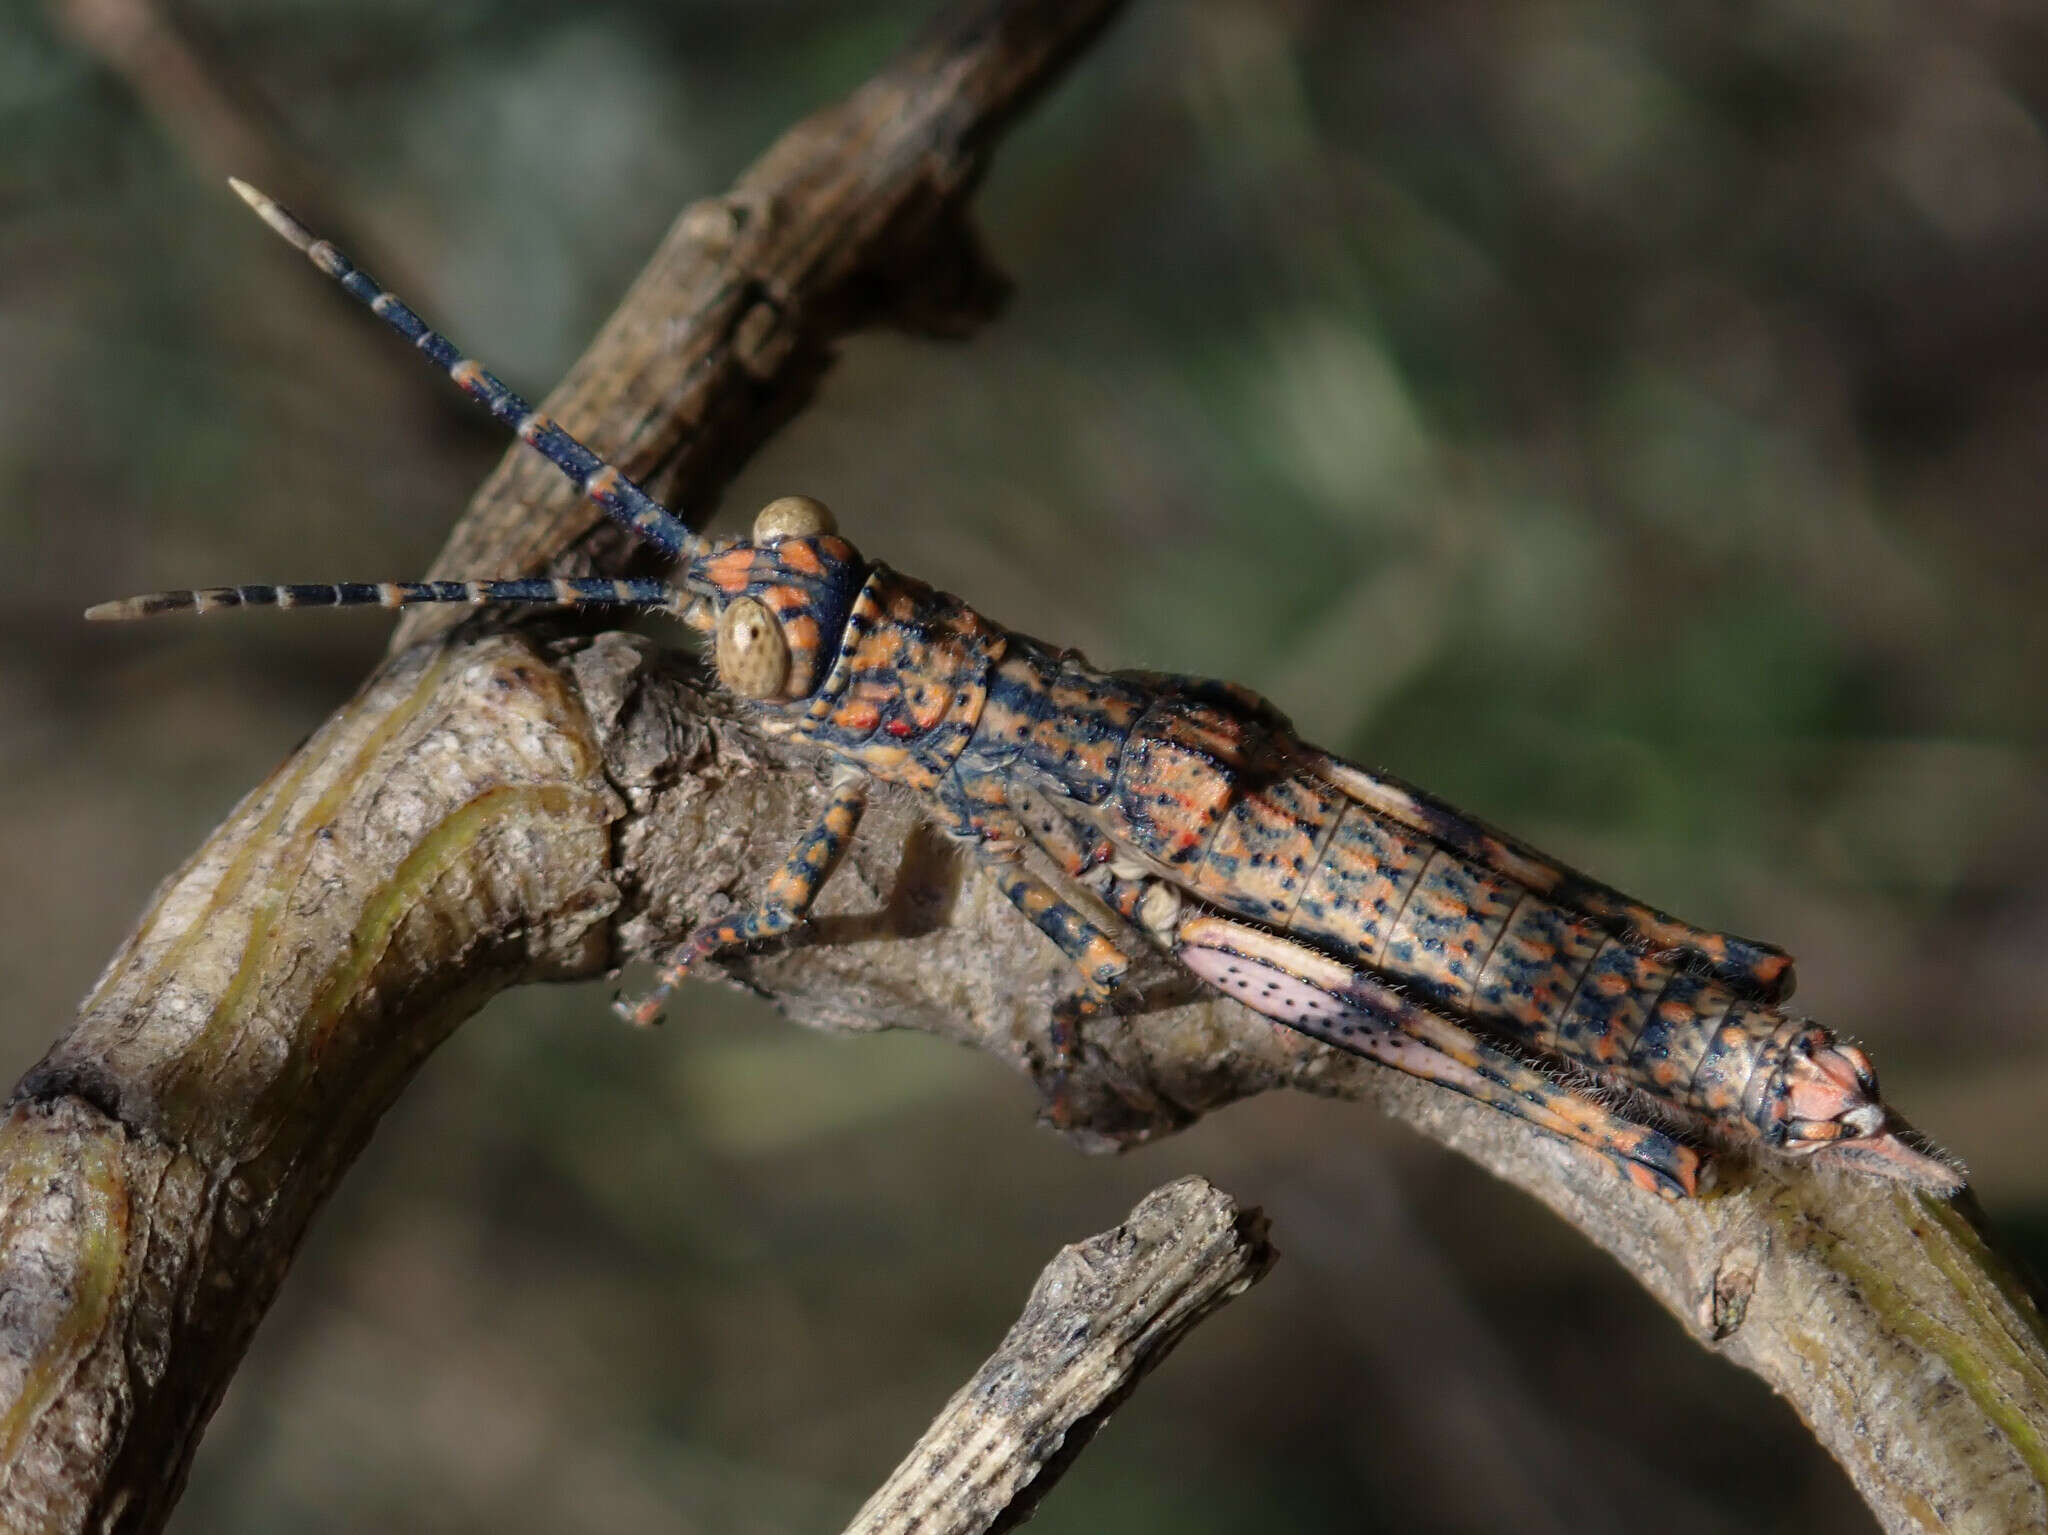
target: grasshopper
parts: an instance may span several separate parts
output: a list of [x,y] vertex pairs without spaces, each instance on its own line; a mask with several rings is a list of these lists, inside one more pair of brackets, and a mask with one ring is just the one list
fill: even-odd
[[[236,607],[497,603],[664,613],[709,636],[714,674],[763,733],[809,744],[834,766],[827,805],[750,910],[690,933],[647,998],[620,1011],[647,1024],[691,967],[730,947],[785,936],[801,925],[852,840],[874,783],[901,784],[1071,962],[1076,978],[1053,1007],[1054,1081],[1072,1059],[1082,1022],[1113,1005],[1132,962],[1115,937],[1022,859],[1035,846],[1070,878],[1089,883],[1193,974],[1291,1028],[1466,1094],[1604,1155],[1638,1187],[1674,1200],[1697,1192],[1701,1151],[1608,1101],[1618,1096],[1706,1138],[1849,1167],[1946,1192],[1961,1184],[1951,1163],[1913,1146],[1880,1100],[1868,1058],[1818,1026],[1778,1011],[1793,984],[1791,957],[1767,944],[1693,927],[1568,868],[1421,791],[1304,743],[1272,703],[1236,685],[1162,673],[1100,671],[1079,654],[1001,627],[955,597],[859,555],[818,500],[785,496],[761,510],[746,538],[706,539],[524,400],[266,195],[238,181],[234,190],[275,230],[560,470],[613,519],[675,563],[671,580],[580,578],[244,586],[164,592],[97,605],[87,618],[118,619]],[[1540,1069],[1542,1057],[1592,1078],[1592,1092]]]

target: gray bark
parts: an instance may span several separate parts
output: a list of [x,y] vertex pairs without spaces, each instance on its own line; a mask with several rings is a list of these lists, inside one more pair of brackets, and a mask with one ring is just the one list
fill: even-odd
[[[317,1209],[423,1056],[500,986],[589,975],[659,952],[698,919],[758,890],[824,792],[816,765],[753,736],[699,688],[691,664],[636,638],[446,627],[418,618],[403,626],[390,662],[166,881],[70,1027],[19,1086],[0,1134],[0,1525],[29,1530],[151,1530],[168,1514],[201,1431]],[[1867,1183],[1728,1166],[1711,1197],[1670,1207],[1631,1192],[1597,1160],[1501,1116],[1303,1040],[1160,972],[1143,977],[1143,1009],[1092,1026],[1071,1100],[1076,1140],[1100,1149],[1169,1131],[1228,1101],[1280,1086],[1365,1100],[1524,1187],[1616,1257],[1702,1343],[1761,1375],[1794,1404],[1890,1530],[2048,1530],[2048,1346],[2034,1298],[1987,1247],[1970,1208]],[[956,333],[988,313],[1001,290],[963,211],[997,133],[1115,12],[1114,0],[986,0],[958,6],[851,98],[795,127],[725,196],[687,209],[614,317],[545,408],[658,491],[705,508],[725,474],[802,402],[846,330],[878,321]],[[727,967],[806,1025],[842,1029],[919,1028],[1038,1070],[1060,963],[1045,941],[919,826],[914,805],[884,794],[823,906],[813,941]],[[514,453],[482,489],[435,569],[437,575],[621,567],[627,553],[543,467]]]
[[1261,1214],[1245,1211],[1201,1178],[1188,1176],[1151,1193],[1119,1227],[1063,1249],[1041,1274],[1018,1321],[995,1352],[949,1402],[917,1445],[847,1527],[846,1535],[974,1535],[1022,1523],[1111,1413],[1192,1328],[1262,1278],[1274,1259]]

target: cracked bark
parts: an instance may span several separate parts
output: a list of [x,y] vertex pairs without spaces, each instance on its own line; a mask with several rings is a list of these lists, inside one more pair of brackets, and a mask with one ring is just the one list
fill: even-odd
[[[655,952],[731,895],[756,891],[824,792],[815,764],[753,736],[698,686],[691,663],[636,637],[459,627],[418,615],[402,626],[390,662],[166,881],[72,1025],[17,1089],[0,1143],[0,1525],[31,1530],[153,1530],[170,1510],[198,1436],[316,1210],[421,1058],[500,986],[594,974]],[[1526,1188],[1612,1254],[1705,1345],[1761,1375],[1792,1402],[1892,1530],[2048,1530],[2048,1342],[2032,1295],[1987,1248],[1972,1209],[1873,1185],[1729,1168],[1713,1196],[1673,1208],[1633,1194],[1592,1158],[1488,1111],[1285,1033],[1225,1002],[1200,999],[1158,967],[1144,979],[1145,1011],[1093,1027],[1072,1101],[1082,1143],[1105,1148],[1167,1131],[1233,1099],[1280,1086],[1365,1100]],[[802,403],[844,332],[878,322],[952,335],[986,317],[1002,290],[964,209],[997,134],[1115,12],[1114,0],[982,0],[954,8],[853,96],[796,126],[724,196],[686,210],[620,308],[545,408],[662,495],[703,509],[734,465]],[[944,852],[900,796],[883,795],[822,907],[812,942],[727,967],[811,1027],[923,1029],[1036,1070],[1060,963],[1041,937]],[[621,566],[634,557],[542,466],[512,454],[480,491],[433,573],[470,575]]]
[[1023,1523],[1113,1411],[1191,1329],[1261,1279],[1275,1260],[1261,1212],[1244,1210],[1200,1177],[1185,1177],[1152,1192],[1114,1229],[1063,1249],[1041,1274],[1019,1318],[997,1350],[952,1398],[924,1436],[847,1527],[847,1535],[974,1535]]

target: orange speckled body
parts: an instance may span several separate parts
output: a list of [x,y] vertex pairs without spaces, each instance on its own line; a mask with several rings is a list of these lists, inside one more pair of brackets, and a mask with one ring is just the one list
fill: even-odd
[[[1083,990],[1063,1003],[1070,1023],[1106,1002],[1128,961],[1074,908],[1013,860],[1027,840],[1048,848],[1073,876],[1094,877],[1111,863],[1243,925],[1208,948],[1171,938],[1190,967],[1228,987],[1246,976],[1241,996],[1281,1021],[1417,1071],[1425,1060],[1459,1089],[1595,1144],[1658,1192],[1689,1191],[1697,1156],[1656,1131],[1583,1103],[1465,1030],[1466,1026],[1569,1063],[1730,1137],[1774,1145],[1869,1140],[1875,1109],[1867,1066],[1821,1030],[1775,1010],[1793,983],[1790,957],[1762,943],[1693,928],[1554,862],[1433,798],[1304,744],[1273,705],[1236,685],[1160,674],[1100,672],[1079,655],[993,625],[957,599],[881,566],[870,566],[847,609],[831,670],[808,697],[759,704],[763,728],[809,739],[853,772],[906,785],[924,796],[943,829],[989,854],[999,887],[1081,970]],[[713,555],[702,564],[722,592],[748,594],[797,619],[806,642],[827,605],[787,544]],[[1822,1123],[1793,1112],[1800,1072],[1837,1088]],[[1331,963],[1346,977],[1324,989],[1302,978]],[[790,877],[805,890],[822,877],[808,864]],[[1034,826],[1021,812],[1028,802],[1052,807]],[[857,558],[834,540],[827,566]]]
[[[1661,953],[1647,948],[1646,929],[1665,937],[1692,930],[1617,896],[1597,905],[1641,915],[1636,923],[1571,910],[1346,794],[1323,768],[1329,757],[1296,741],[1269,705],[1253,711],[1206,690],[1160,694],[1129,734],[1115,788],[1087,816],[1123,857],[1144,863],[1207,906],[1299,939],[1345,962],[1370,969],[1425,1004],[1739,1132],[1768,1133],[1744,1114],[1753,1077],[1768,1071],[1786,1041],[1811,1027],[1774,1011],[1748,969],[1720,978],[1702,972],[1729,955],[1759,956],[1777,987],[1789,983],[1790,962],[1752,942],[1716,934]],[[1583,878],[1545,865],[1550,889],[1584,886]]]
[[957,598],[877,564],[851,605],[834,667],[813,696],[796,709],[767,712],[764,722],[811,740],[878,779],[898,783],[927,794],[937,791],[975,732],[987,700],[991,673],[1007,648],[1010,636]]
[[[1819,1028],[1775,1009],[1793,983],[1789,956],[1751,940],[1696,929],[1557,864],[1435,800],[1301,743],[1273,705],[1234,685],[1154,674],[1097,672],[1076,654],[1014,635],[989,675],[980,723],[935,795],[955,835],[992,840],[1011,827],[1019,790],[1052,804],[1068,821],[1066,867],[1080,875],[1110,862],[1139,869],[1215,911],[1270,932],[1355,969],[1347,1006],[1371,991],[1376,1014],[1398,1014],[1412,1033],[1459,1020],[1575,1066],[1731,1138],[1796,1149],[1869,1140],[1879,1115],[1867,1063]],[[1651,1130],[1608,1122],[1602,1144],[1670,1174],[1659,1191],[1691,1187],[1683,1150]],[[1795,1082],[1817,1075],[1833,1086],[1824,1123],[1794,1113]],[[1073,955],[1092,951],[1070,927],[1043,918],[1044,898],[1011,897]],[[1884,1155],[1884,1170],[1938,1183],[1947,1174],[1930,1159]],[[1467,1048],[1501,1079],[1515,1074],[1474,1038]],[[1568,1107],[1547,1107],[1592,1139]],[[1307,1028],[1305,1018],[1268,1007],[1280,1021]],[[1054,848],[1047,826],[1034,839]]]

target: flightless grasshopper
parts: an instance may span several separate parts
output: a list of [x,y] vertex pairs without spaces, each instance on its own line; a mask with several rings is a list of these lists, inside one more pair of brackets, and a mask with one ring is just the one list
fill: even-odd
[[838,534],[827,509],[804,496],[770,502],[745,538],[705,539],[501,383],[268,197],[237,181],[234,188],[267,223],[569,477],[612,518],[678,563],[673,581],[582,578],[245,586],[160,593],[97,605],[88,618],[117,619],[231,607],[501,603],[664,612],[711,636],[713,670],[764,733],[810,743],[836,767],[827,806],[749,913],[692,932],[648,998],[621,1011],[646,1023],[693,964],[729,947],[785,935],[801,924],[854,834],[872,782],[903,784],[1073,965],[1078,979],[1053,1008],[1055,1072],[1072,1056],[1080,1023],[1113,1003],[1131,962],[1106,930],[1021,861],[1029,845],[1096,890],[1200,978],[1303,1033],[1455,1089],[1607,1156],[1635,1184],[1671,1199],[1696,1192],[1701,1152],[1538,1067],[1543,1057],[1711,1139],[1859,1169],[1940,1191],[1961,1183],[1950,1163],[1910,1145],[1882,1103],[1866,1056],[1778,1007],[1792,987],[1791,957],[1765,944],[1695,928],[1573,871],[1426,794],[1302,742],[1272,703],[1236,685],[1168,674],[1099,671],[1078,654],[1002,628],[954,597],[863,557]]

